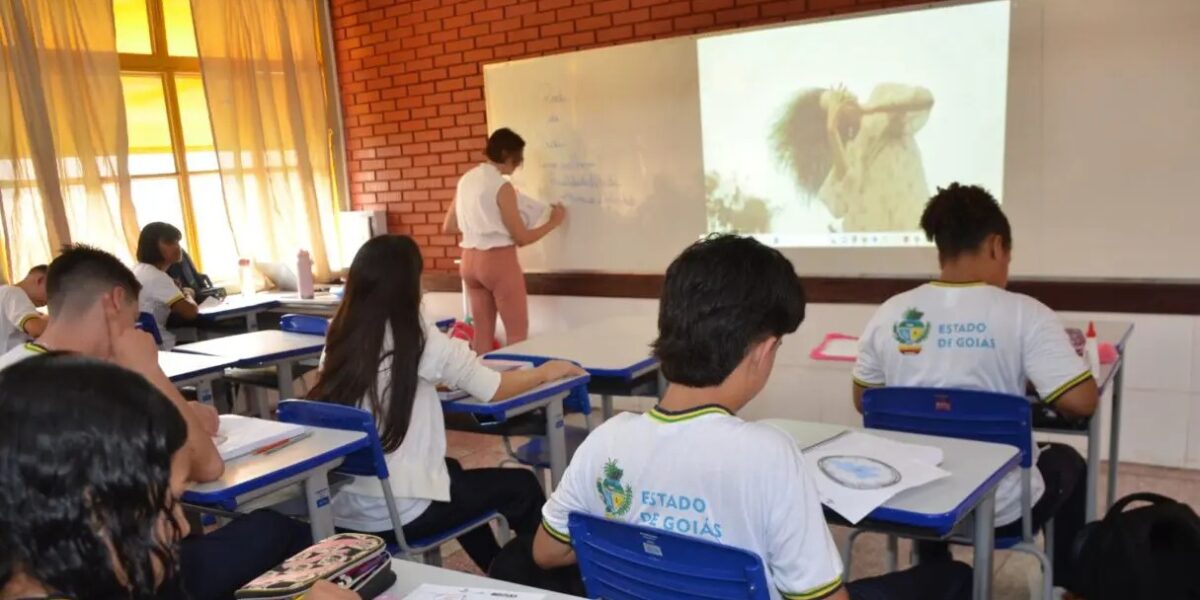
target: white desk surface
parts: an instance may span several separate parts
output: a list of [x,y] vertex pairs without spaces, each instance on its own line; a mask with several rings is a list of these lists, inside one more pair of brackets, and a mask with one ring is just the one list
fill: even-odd
[[609,318],[569,330],[543,334],[516,344],[502,348],[496,353],[550,357],[568,359],[579,363],[586,369],[623,370],[651,357],[651,345],[657,336],[656,315]]
[[1000,444],[912,434],[839,425],[782,419],[767,419],[762,421],[777,427],[792,436],[802,448],[812,446],[846,430],[857,430],[898,441],[942,448],[944,455],[942,468],[950,472],[952,476],[898,494],[883,505],[889,508],[922,514],[942,514],[951,512],[970,496],[988,479],[1019,452],[1015,447]]
[[218,305],[199,308],[199,315],[211,318],[219,317],[228,313],[243,313],[247,312],[264,311],[277,303],[278,299],[258,294],[248,300],[239,294],[229,296]]
[[400,600],[423,584],[502,590],[506,591],[542,594],[546,600],[579,600],[576,596],[550,592],[475,575],[403,560],[393,559],[392,566],[397,578],[396,584],[386,592],[390,599]]
[[291,355],[299,355],[307,353],[318,353],[324,348],[325,337],[275,330],[262,330],[253,332],[218,338],[177,346],[174,351],[224,357],[239,361],[252,360],[257,358],[284,354]]
[[158,364],[165,374],[172,380],[192,378],[210,372],[221,373],[224,368],[232,366],[236,361],[224,357],[185,353],[160,351],[158,355]]
[[200,493],[214,493],[265,477],[286,468],[301,464],[325,453],[330,452],[366,437],[366,433],[311,427],[312,434],[306,438],[266,455],[246,455],[226,462],[225,472],[219,480],[202,484],[195,484],[189,487],[189,491]]
[[268,298],[285,306],[329,308],[335,308],[341,303],[341,298],[328,291],[319,291],[314,293],[314,297],[310,299],[301,299],[297,291],[287,291],[271,290],[273,291],[258,292],[257,297]]

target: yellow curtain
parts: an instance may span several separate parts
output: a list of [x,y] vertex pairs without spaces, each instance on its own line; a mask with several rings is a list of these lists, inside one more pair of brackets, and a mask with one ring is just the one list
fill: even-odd
[[47,261],[60,245],[76,241],[103,247],[126,259],[132,256],[138,232],[130,191],[128,167],[128,143],[111,0],[80,0],[48,2],[44,0],[4,0],[0,5],[0,152],[0,231],[3,235],[5,270],[10,277],[20,278],[30,266]]
[[240,255],[260,261],[292,261],[300,248],[310,251],[318,278],[329,276],[331,265],[340,266],[336,229],[336,204],[329,149],[330,130],[319,42],[317,8],[313,0],[192,0],[196,35],[228,217]]

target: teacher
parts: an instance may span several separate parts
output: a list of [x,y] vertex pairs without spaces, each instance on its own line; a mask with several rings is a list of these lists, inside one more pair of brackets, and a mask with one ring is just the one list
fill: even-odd
[[501,128],[490,135],[486,147],[486,161],[466,172],[459,180],[455,197],[445,217],[442,228],[444,233],[462,235],[461,275],[468,295],[475,328],[473,348],[480,355],[493,350],[497,312],[505,324],[507,345],[519,342],[528,337],[528,315],[526,286],[516,249],[536,242],[563,223],[567,213],[562,205],[552,205],[548,222],[535,227],[529,227],[522,218],[516,189],[507,179],[523,162],[525,141],[511,129]]

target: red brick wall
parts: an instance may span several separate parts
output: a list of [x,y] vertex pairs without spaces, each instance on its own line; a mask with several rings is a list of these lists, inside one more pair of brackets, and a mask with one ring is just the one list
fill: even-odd
[[907,0],[330,0],[346,135],[352,206],[357,209],[387,209],[390,231],[411,235],[421,245],[430,270],[451,271],[458,253],[456,237],[440,234],[441,219],[451,200],[458,176],[480,160],[486,134],[482,65],[489,63],[666,37],[925,2]]

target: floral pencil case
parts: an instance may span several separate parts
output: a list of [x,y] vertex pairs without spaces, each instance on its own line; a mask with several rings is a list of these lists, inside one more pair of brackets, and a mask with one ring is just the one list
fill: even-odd
[[385,591],[396,579],[391,570],[391,561],[384,542],[381,538],[369,535],[346,533],[327,538],[288,559],[283,563],[247,584],[237,591],[236,596],[239,600],[290,600],[304,595],[316,581],[328,580],[344,588],[356,591],[365,600]]

